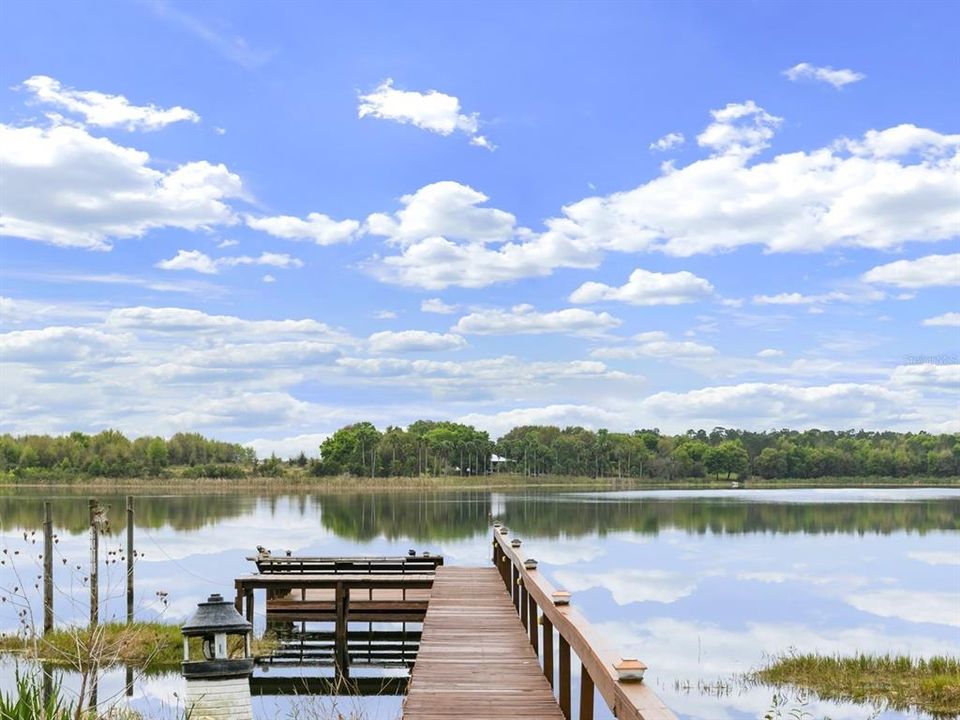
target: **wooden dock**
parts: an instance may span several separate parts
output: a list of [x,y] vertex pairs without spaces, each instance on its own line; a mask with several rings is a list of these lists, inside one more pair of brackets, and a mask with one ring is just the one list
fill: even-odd
[[563,715],[496,569],[482,568],[439,567],[437,572],[422,632],[420,647],[411,677],[403,713],[404,720],[439,720],[447,718],[462,720],[563,720]]
[[[266,617],[293,627],[271,657],[257,658],[261,664],[333,665],[335,677],[261,683],[260,692],[293,692],[353,687],[352,692],[401,692],[405,684],[393,676],[350,678],[351,664],[373,667],[411,667],[402,720],[593,720],[597,696],[618,720],[677,720],[642,678],[646,664],[618,653],[570,602],[570,594],[553,586],[506,528],[495,522],[492,546],[492,568],[445,567],[441,557],[343,558],[256,558],[260,573],[236,579],[236,608],[253,621],[255,590],[266,591]],[[579,663],[579,693],[573,706],[574,663]],[[308,621],[334,625],[332,631],[305,628]],[[366,629],[351,628],[350,623],[367,623]]]

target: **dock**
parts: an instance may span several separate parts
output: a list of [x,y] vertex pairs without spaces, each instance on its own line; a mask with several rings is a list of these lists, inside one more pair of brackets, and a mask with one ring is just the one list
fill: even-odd
[[502,583],[496,568],[464,568],[448,567],[438,569],[422,632],[420,648],[411,677],[403,711],[403,720],[437,720],[444,718],[463,720],[499,719],[506,720],[535,718],[545,720],[565,720]]
[[[257,660],[262,664],[326,665],[334,668],[334,677],[292,678],[282,683],[255,677],[251,687],[265,694],[350,688],[350,692],[404,693],[402,720],[592,720],[598,697],[618,720],[677,720],[643,679],[645,663],[619,654],[570,602],[570,594],[553,586],[537,569],[537,562],[521,551],[522,543],[496,522],[492,538],[491,568],[446,567],[441,557],[341,558],[257,558],[260,572],[236,579],[236,608],[253,620],[254,590],[265,590],[267,621],[286,629],[275,652]],[[350,678],[350,665],[408,669],[410,675]],[[579,663],[579,687],[576,707],[573,702],[574,661]],[[306,630],[307,622],[333,623],[333,631]]]

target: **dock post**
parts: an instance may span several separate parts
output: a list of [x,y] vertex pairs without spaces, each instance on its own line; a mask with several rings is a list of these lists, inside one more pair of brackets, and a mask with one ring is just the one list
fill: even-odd
[[529,594],[525,586],[521,584],[520,587],[520,614],[521,622],[525,630],[529,629],[528,620],[529,598]]
[[518,613],[520,612],[520,599],[522,587],[519,582],[520,577],[518,568],[517,568],[511,564],[512,572],[512,582],[511,586],[513,603]]
[[348,625],[349,601],[349,589],[343,582],[337,582],[335,590],[336,622],[335,631],[335,657],[336,673],[338,678],[349,678]]
[[44,514],[43,527],[44,539],[43,562],[43,606],[44,610],[43,631],[45,635],[53,629],[54,622],[53,611],[53,537],[52,506],[50,501],[43,502]]
[[571,716],[571,666],[570,647],[568,642],[561,633],[559,636],[559,703],[563,714],[566,719],[570,720]]
[[127,624],[132,624],[134,619],[134,501],[133,496],[127,496],[126,501],[127,540],[126,559],[127,580],[126,595]]
[[535,653],[539,656],[539,640],[538,617],[538,608],[535,599],[532,594],[527,592],[528,606],[528,613],[530,641]]
[[579,709],[579,720],[593,720],[594,714],[594,683],[586,667],[581,664],[581,679]]
[[552,689],[555,685],[554,676],[553,637],[553,625],[545,613],[542,617],[543,625],[543,665],[544,673]]

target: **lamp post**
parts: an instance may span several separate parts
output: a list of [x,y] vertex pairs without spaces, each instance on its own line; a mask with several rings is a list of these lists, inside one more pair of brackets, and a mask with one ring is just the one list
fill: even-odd
[[[220,594],[213,594],[204,602],[199,603],[197,611],[182,627],[184,656],[181,671],[186,681],[186,689],[188,713],[191,720],[252,720],[252,710],[249,679],[252,674],[254,663],[250,649],[252,626],[235,610],[233,602],[225,601]],[[228,641],[229,637],[242,637],[242,650],[231,657]],[[199,638],[202,657],[191,658],[190,638]]]

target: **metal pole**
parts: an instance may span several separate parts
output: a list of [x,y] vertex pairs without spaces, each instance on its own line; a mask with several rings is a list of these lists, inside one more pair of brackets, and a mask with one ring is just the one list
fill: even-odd
[[134,619],[134,501],[133,496],[127,496],[126,501],[127,543],[127,583],[126,592],[127,614],[127,624],[132,624]]
[[43,568],[43,606],[44,610],[43,631],[45,635],[53,629],[54,622],[53,609],[53,538],[52,509],[51,502],[45,501],[43,505],[44,509],[43,531],[44,535]]

